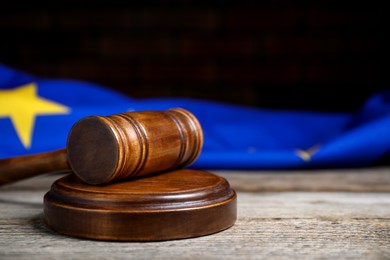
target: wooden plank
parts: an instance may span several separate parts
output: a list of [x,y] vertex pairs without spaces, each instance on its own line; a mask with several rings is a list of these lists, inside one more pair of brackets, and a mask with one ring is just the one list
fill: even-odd
[[379,167],[377,168],[360,168],[356,169],[308,170],[304,171],[300,170],[284,171],[213,171],[226,178],[236,190],[241,191],[263,192],[266,191],[338,191],[361,192],[390,192],[390,167]]
[[[377,168],[337,169],[319,170],[308,170],[304,171],[300,170],[282,171],[247,171],[209,170],[212,172],[226,178],[234,189],[238,191],[263,192],[282,191],[337,191],[360,192],[390,192],[390,167],[379,167]],[[63,174],[47,174],[0,187],[0,189],[5,190],[9,189],[16,190],[27,190],[44,188],[49,189],[52,182]]]
[[390,193],[384,192],[367,193],[361,192],[253,192],[238,191],[238,220],[232,228],[213,235],[189,239],[147,243],[129,242],[111,242],[84,240],[63,236],[49,230],[43,222],[42,209],[42,199],[52,181],[59,176],[43,176],[0,188],[0,259],[156,259],[307,259],[328,258],[335,259],[390,259]]

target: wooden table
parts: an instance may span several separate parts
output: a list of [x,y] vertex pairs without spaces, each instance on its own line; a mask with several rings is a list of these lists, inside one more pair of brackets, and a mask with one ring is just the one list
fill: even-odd
[[0,188],[0,259],[170,259],[348,259],[390,259],[390,168],[372,168],[366,169],[327,170],[278,172],[261,171],[255,172],[212,171],[227,179],[238,194],[238,220],[232,228],[216,234],[196,238],[159,242],[108,242],[77,239],[57,234],[48,229],[43,222],[42,207],[43,195],[49,190],[51,183],[62,175],[44,175]]

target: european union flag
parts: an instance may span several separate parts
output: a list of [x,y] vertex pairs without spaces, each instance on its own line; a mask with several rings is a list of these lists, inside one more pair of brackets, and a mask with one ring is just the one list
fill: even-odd
[[192,112],[200,120],[204,133],[204,145],[200,158],[191,166],[196,168],[219,169],[280,169],[338,167],[354,167],[371,166],[384,159],[390,151],[390,92],[384,92],[370,97],[357,113],[333,113],[261,109],[193,99],[150,99],[140,100],[131,98],[98,85],[82,81],[40,78],[0,64],[0,157],[3,158],[49,151],[65,147],[69,130],[76,121],[83,117],[91,115],[108,115],[130,111],[153,110],[163,110],[174,107],[182,107]]

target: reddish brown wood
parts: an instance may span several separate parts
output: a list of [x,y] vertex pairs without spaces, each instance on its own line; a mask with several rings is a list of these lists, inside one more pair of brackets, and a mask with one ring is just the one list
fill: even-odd
[[102,184],[113,180],[139,176],[143,175],[186,166],[190,164],[199,156],[203,142],[202,129],[197,119],[188,111],[180,108],[176,108],[165,111],[155,111],[131,112],[113,115],[107,117],[93,116],[82,119],[74,125],[69,134],[67,146],[68,150],[68,159],[72,169],[78,177],[90,184]]
[[163,111],[129,112],[106,117],[98,116],[93,116],[82,119],[74,125],[68,136],[67,151],[63,150],[27,156],[0,160],[0,185],[1,185],[48,172],[69,169],[68,161],[71,168],[81,179],[90,184],[101,184],[117,179],[130,178],[175,168],[181,168],[189,165],[199,156],[203,143],[203,136],[201,126],[193,114],[186,110],[179,108]]
[[211,234],[229,228],[235,223],[237,211],[236,206],[236,194],[225,179],[208,172],[182,169],[135,179],[99,186],[88,185],[78,179],[75,175],[71,174],[56,181],[44,198],[44,214],[46,224],[52,229],[62,234],[78,237],[101,240],[148,241],[186,238]]
[[31,177],[44,173],[65,170],[69,169],[69,167],[66,156],[66,149],[62,149],[54,151],[45,153],[19,157],[11,158],[0,160],[0,186],[6,184],[10,183]]

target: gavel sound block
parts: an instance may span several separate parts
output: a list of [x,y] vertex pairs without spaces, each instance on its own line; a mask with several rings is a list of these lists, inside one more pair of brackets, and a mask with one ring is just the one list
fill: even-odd
[[44,211],[45,221],[48,226],[59,233],[71,236],[99,240],[130,241],[154,241],[187,238],[211,234],[227,229],[235,223],[236,217],[236,194],[225,179],[209,172],[185,169],[179,169],[136,179],[112,183],[102,186],[87,185],[73,174],[64,177],[56,181],[44,198]]
[[69,175],[56,181],[44,198],[44,209],[45,221],[50,228],[62,234],[79,237],[99,240],[148,241],[184,238],[210,234],[223,230],[233,225],[236,219],[236,194],[225,179],[209,172],[180,169],[191,164],[199,156],[203,142],[202,128],[196,118],[188,111],[179,108],[163,111],[131,112],[104,117],[94,116],[82,119],[73,126],[68,137],[67,149],[44,154],[4,160],[0,161],[0,183],[4,184],[41,173],[55,170],[68,169]]

